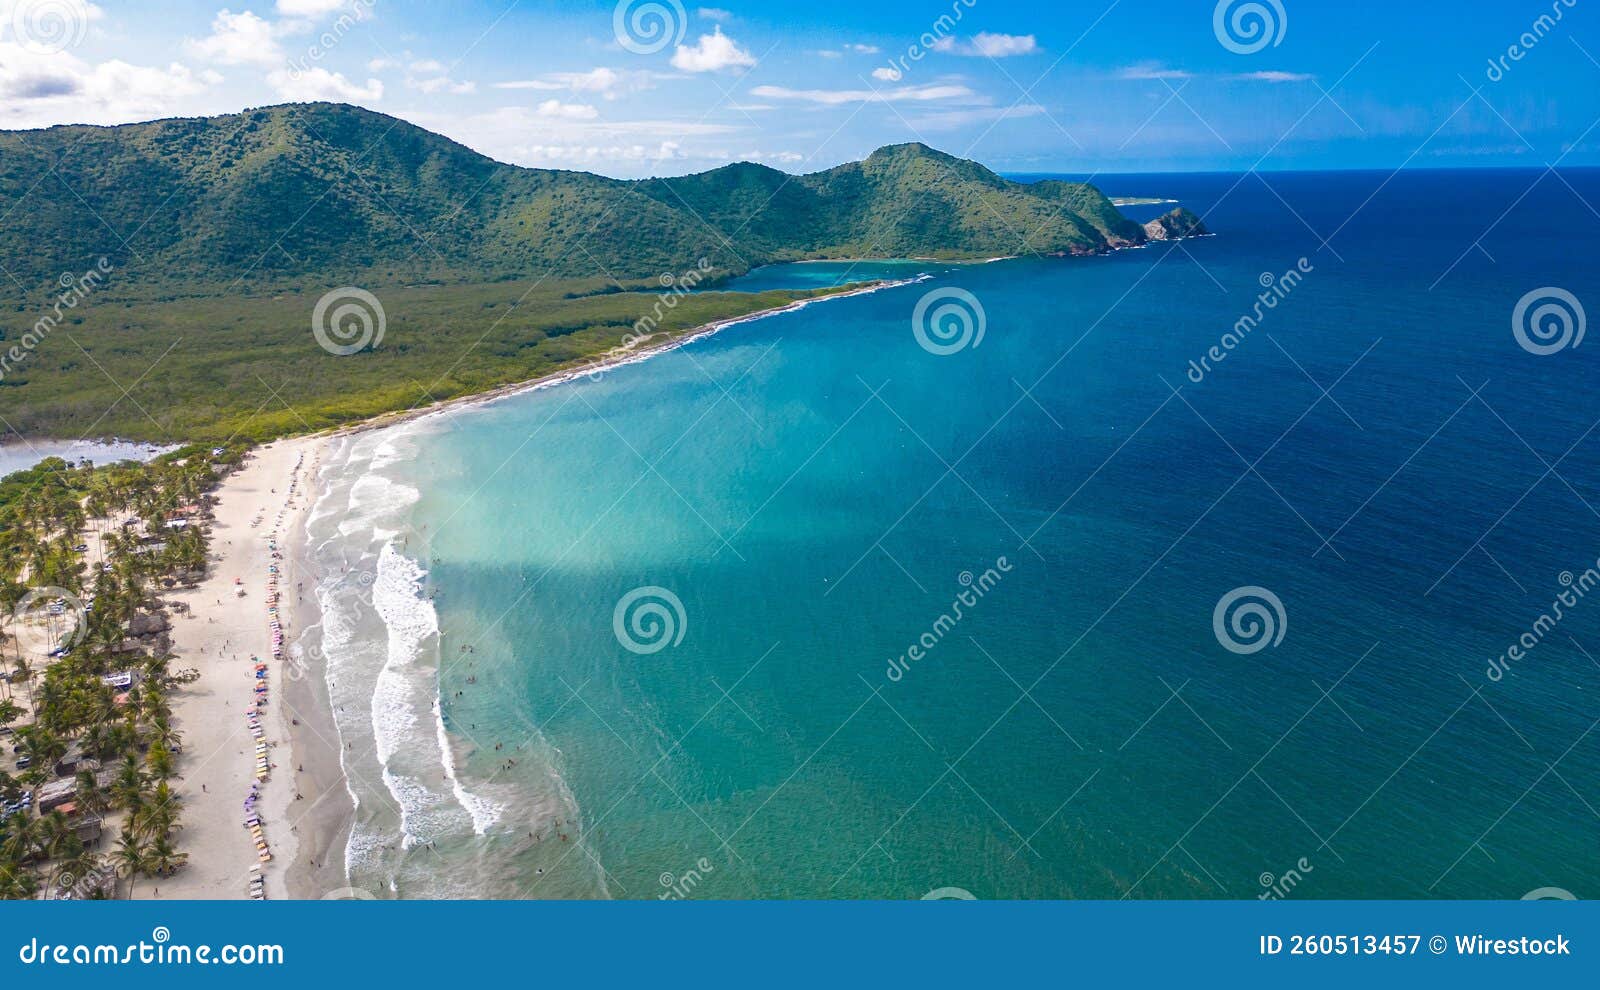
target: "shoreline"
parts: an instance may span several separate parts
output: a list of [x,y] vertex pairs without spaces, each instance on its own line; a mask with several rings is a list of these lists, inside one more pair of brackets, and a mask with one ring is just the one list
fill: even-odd
[[[317,433],[278,440],[255,449],[241,468],[222,480],[216,491],[208,576],[192,589],[175,589],[163,598],[190,604],[189,616],[174,623],[173,653],[203,676],[174,699],[174,721],[186,735],[180,770],[189,822],[181,848],[190,855],[188,866],[171,878],[137,883],[133,896],[196,899],[246,899],[253,867],[260,866],[269,899],[368,898],[374,894],[350,889],[344,857],[355,814],[342,757],[343,746],[328,693],[326,661],[310,638],[323,621],[313,588],[319,577],[309,559],[307,520],[326,491],[319,473],[323,455],[334,440],[462,410],[599,375],[667,353],[735,326],[824,302],[906,286],[932,277],[924,273],[706,323],[673,337],[574,368]],[[254,679],[251,655],[267,663],[268,700],[260,720],[271,769],[256,806],[273,858],[260,864],[241,808],[254,780],[255,749],[245,717]],[[275,657],[266,599],[268,567],[278,566],[279,613],[285,649],[281,660]],[[284,503],[291,481],[296,485],[292,504]]]
[[[442,400],[408,410],[380,414],[360,422],[330,429],[314,436],[333,438],[391,427],[462,408],[469,408],[603,374],[621,367],[637,363],[714,335],[729,327],[803,309],[811,305],[864,295],[918,283],[932,277],[924,272],[914,277],[876,282],[843,292],[793,301],[782,305],[700,325],[661,342],[648,344],[619,355],[610,355],[584,366],[554,371],[536,378],[494,387],[486,391]],[[987,261],[1008,260],[998,257]]]
[[303,477],[304,507],[292,526],[279,537],[289,580],[285,581],[282,612],[288,616],[285,656],[280,667],[278,727],[289,746],[289,759],[281,769],[285,785],[267,794],[267,816],[288,825],[286,856],[276,887],[269,881],[269,895],[282,899],[315,899],[339,896],[348,884],[344,861],[346,839],[354,819],[355,806],[346,784],[340,735],[328,692],[326,662],[319,649],[308,649],[305,644],[315,630],[319,636],[322,617],[316,603],[315,582],[321,579],[311,562],[307,522],[324,493],[319,470],[330,441],[320,441]]

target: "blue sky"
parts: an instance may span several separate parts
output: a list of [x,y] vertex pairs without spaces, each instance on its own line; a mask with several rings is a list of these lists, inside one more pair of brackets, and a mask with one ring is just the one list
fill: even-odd
[[1314,2],[1310,0],[1096,0],[1044,3],[1004,0],[894,0],[823,4],[674,0],[461,0],[449,3],[352,0],[0,0],[0,128],[208,114],[300,99],[339,99],[405,118],[507,162],[632,176],[691,172],[744,158],[805,172],[863,156],[880,145],[916,139],[1005,171],[1081,172],[1491,165],[1600,164],[1600,22],[1600,11],[1579,0],[1418,3]]

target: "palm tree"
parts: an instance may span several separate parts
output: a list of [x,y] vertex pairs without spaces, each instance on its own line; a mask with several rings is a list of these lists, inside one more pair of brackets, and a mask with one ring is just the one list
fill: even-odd
[[174,762],[171,753],[164,744],[157,740],[152,743],[146,755],[146,763],[151,774],[160,781],[160,786],[166,786],[166,781],[174,774]]
[[20,861],[5,859],[0,859],[0,899],[9,900],[23,900],[32,899],[37,892],[38,886],[37,880],[30,871],[21,865]]
[[147,779],[137,760],[132,756],[128,756],[124,761],[111,785],[111,794],[114,805],[132,812],[137,810],[144,802]]
[[177,851],[168,837],[161,836],[154,839],[150,846],[147,861],[148,871],[155,875],[171,876],[186,863],[188,855]]
[[148,854],[146,845],[141,837],[132,831],[125,828],[110,856],[112,867],[118,877],[129,881],[129,895],[132,896],[133,880],[143,869]]
[[43,853],[46,847],[47,839],[43,821],[23,813],[14,816],[8,820],[9,831],[3,844],[0,844],[0,851],[6,859],[21,863]]
[[67,855],[72,851],[73,843],[80,844],[74,829],[66,815],[58,810],[50,812],[41,818],[44,830],[46,855],[51,858]]
[[97,815],[102,814],[110,808],[110,797],[106,790],[100,787],[96,774],[93,770],[85,768],[78,771],[76,775],[76,798],[79,808],[86,813]]
[[34,725],[20,731],[18,735],[25,753],[32,761],[34,769],[51,766],[67,753],[67,744],[49,730],[39,725]]

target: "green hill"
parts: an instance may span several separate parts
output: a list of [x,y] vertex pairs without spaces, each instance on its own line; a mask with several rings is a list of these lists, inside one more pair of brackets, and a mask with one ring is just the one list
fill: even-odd
[[511,167],[395,118],[351,106],[297,103],[211,118],[167,120],[115,127],[68,126],[0,134],[0,253],[18,279],[46,280],[105,255],[135,278],[265,283],[310,274],[480,281],[528,275],[639,278],[685,269],[702,257],[730,272],[783,259],[856,256],[976,257],[1021,254],[1091,253],[1144,237],[1091,185],[1055,182],[1027,185],[1011,182],[980,166],[914,143],[887,147],[861,162],[799,177],[747,162],[680,178],[624,182],[585,173]]
[[[326,427],[569,369],[624,344],[646,318],[656,343],[708,322],[783,305],[809,293],[696,291],[663,307],[664,274],[711,268],[708,282],[772,261],[836,257],[985,257],[1092,253],[1161,236],[1204,232],[1192,215],[1174,214],[1150,231],[1125,219],[1095,187],[1074,183],[1020,184],[917,143],[887,147],[858,162],[799,177],[747,162],[679,178],[621,181],[584,173],[507,166],[393,117],[343,105],[300,103],[211,118],[0,133],[0,416],[26,436],[121,436],[152,440],[259,439]],[[331,357],[312,334],[312,312],[326,293],[351,284],[376,293],[388,319],[382,343],[353,355]],[[63,307],[64,285],[93,270],[92,288]]]

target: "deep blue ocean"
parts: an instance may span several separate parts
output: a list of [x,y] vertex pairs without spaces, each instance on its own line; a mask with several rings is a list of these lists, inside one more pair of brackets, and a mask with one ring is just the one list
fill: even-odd
[[[1600,340],[1578,342],[1575,313],[1543,308],[1555,288],[1600,308],[1600,171],[1421,171],[1095,177],[1108,195],[1170,197],[1203,215],[1215,236],[1083,259],[1025,258],[988,264],[805,265],[755,271],[733,289],[930,273],[927,280],[744,324],[632,367],[428,421],[393,471],[423,492],[408,530],[441,626],[439,690],[464,789],[498,806],[482,833],[441,834],[414,855],[474,864],[484,893],[502,896],[914,898],[951,887],[980,898],[1515,898],[1547,886],[1600,897],[1600,589],[1589,592],[1600,551]],[[923,322],[953,299],[983,319],[920,344],[913,314],[930,292]],[[407,897],[434,892],[422,860],[393,881]]]

